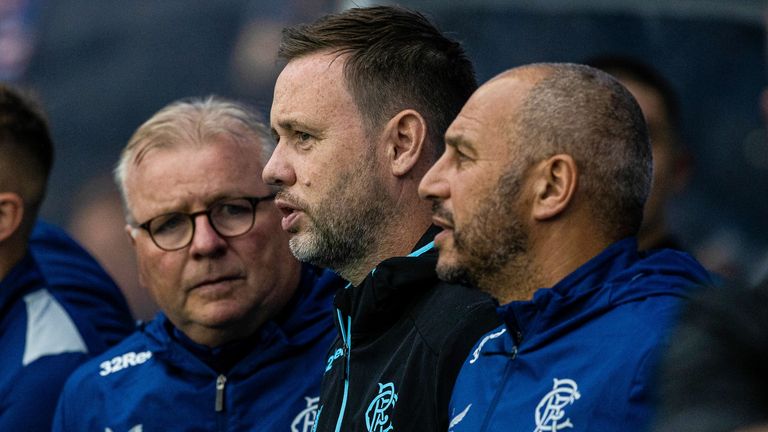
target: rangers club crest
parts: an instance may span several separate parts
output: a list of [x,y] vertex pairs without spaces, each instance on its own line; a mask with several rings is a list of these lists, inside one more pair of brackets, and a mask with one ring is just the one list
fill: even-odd
[[394,384],[391,382],[384,384],[379,383],[379,394],[375,397],[366,410],[366,426],[368,432],[388,432],[393,430],[390,417],[387,413],[390,409],[394,407],[398,399],[397,393],[395,391]]
[[318,416],[318,407],[319,397],[305,397],[308,406],[296,416],[291,424],[291,432],[309,432],[313,430]]
[[568,379],[559,379],[555,378],[552,390],[541,400],[536,408],[535,416],[536,426],[535,432],[540,432],[557,431],[568,428],[573,428],[570,418],[566,418],[565,408],[573,403],[581,397],[578,391],[578,385],[574,380]]

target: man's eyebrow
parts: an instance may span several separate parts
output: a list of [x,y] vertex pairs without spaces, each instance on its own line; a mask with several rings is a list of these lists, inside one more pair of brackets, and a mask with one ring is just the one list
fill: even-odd
[[[294,130],[299,123],[299,122],[294,119],[288,119],[280,121],[277,124],[280,128],[285,129],[290,131]],[[275,127],[271,129],[275,130]]]
[[475,148],[473,144],[463,135],[459,134],[455,135],[445,136],[445,142],[446,146],[457,148],[461,148],[464,150],[474,154]]
[[[289,119],[284,119],[277,122],[277,126],[281,129],[291,132],[298,130],[315,134],[319,134],[319,128],[306,123],[300,120],[293,118],[287,118]],[[275,128],[271,128],[276,132]]]

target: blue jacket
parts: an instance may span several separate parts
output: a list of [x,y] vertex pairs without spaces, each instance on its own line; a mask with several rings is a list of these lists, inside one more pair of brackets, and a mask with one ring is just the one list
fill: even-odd
[[325,354],[334,337],[331,303],[333,293],[340,288],[341,279],[329,272],[322,273],[305,264],[297,292],[279,317],[265,323],[254,337],[239,344],[244,354],[225,374],[219,373],[190,348],[190,343],[162,314],[114,348],[79,368],[67,382],[57,410],[53,431],[112,431],[117,432],[142,431],[309,431],[315,418]]
[[[49,431],[57,399],[66,379],[74,369],[93,355],[101,352],[133,331],[133,323],[124,300],[114,283],[90,256],[59,229],[48,225],[37,225],[30,241],[30,252],[10,270],[0,283],[0,431]],[[101,306],[97,309],[84,309],[88,304]]]
[[563,430],[574,431],[642,431],[649,426],[652,413],[652,381],[659,354],[679,307],[691,287],[709,283],[709,275],[694,259],[682,252],[662,250],[643,255],[638,253],[636,241],[630,238],[615,243],[551,288],[538,290],[531,301],[512,302],[497,309],[505,324],[480,339],[462,368],[452,395],[450,431],[514,431],[534,432]]

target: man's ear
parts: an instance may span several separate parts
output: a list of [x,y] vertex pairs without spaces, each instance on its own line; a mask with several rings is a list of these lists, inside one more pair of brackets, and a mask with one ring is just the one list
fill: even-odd
[[557,154],[538,163],[532,172],[533,178],[534,197],[532,208],[532,217],[538,221],[544,221],[555,217],[564,212],[573,201],[577,185],[579,174],[576,162],[569,154]]
[[4,241],[13,235],[17,231],[21,224],[24,216],[24,201],[19,195],[13,192],[4,192],[0,194],[0,242]]
[[131,243],[131,245],[135,247],[136,243],[135,237],[138,233],[138,228],[136,228],[130,225],[131,224],[126,224],[124,228],[125,231]]
[[424,149],[427,132],[426,120],[414,109],[406,109],[395,115],[387,124],[384,131],[384,140],[386,144],[386,155],[393,175],[399,177],[408,174],[418,162]]

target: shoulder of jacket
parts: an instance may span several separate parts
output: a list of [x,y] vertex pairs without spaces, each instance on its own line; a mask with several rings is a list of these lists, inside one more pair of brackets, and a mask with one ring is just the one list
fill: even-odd
[[124,341],[82,364],[71,376],[69,380],[76,383],[81,384],[91,381],[99,381],[111,376],[115,376],[124,373],[128,373],[137,366],[143,365],[149,361],[154,357],[152,352],[148,349],[146,341],[146,335],[140,332],[135,332],[129,336]]
[[485,334],[500,324],[495,305],[492,299],[482,292],[459,285],[438,282],[425,295],[413,309],[413,319],[419,332],[426,342],[437,352],[442,351],[444,346],[452,344],[457,338],[470,338],[472,345]]

